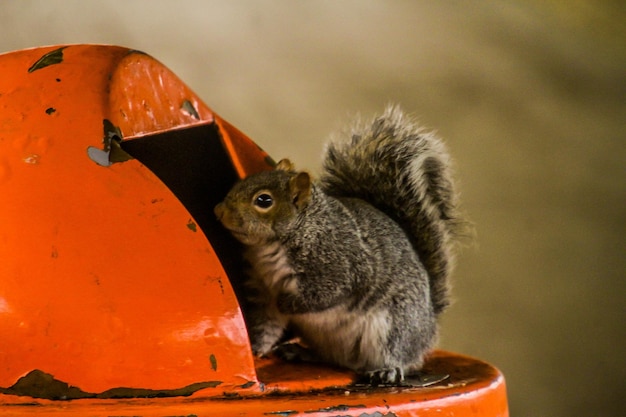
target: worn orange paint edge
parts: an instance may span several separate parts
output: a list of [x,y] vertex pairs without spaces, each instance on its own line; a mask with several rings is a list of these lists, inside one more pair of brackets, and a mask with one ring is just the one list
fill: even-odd
[[152,416],[175,415],[233,415],[250,416],[274,415],[318,417],[336,416],[339,410],[344,416],[378,415],[403,416],[508,416],[505,379],[497,369],[479,360],[448,352],[438,351],[432,355],[430,372],[452,371],[449,381],[425,388],[407,388],[403,387],[383,388],[360,387],[350,385],[353,373],[322,366],[286,363],[271,359],[257,360],[256,364],[261,384],[251,386],[246,389],[222,386],[201,391],[189,397],[155,398],[144,398],[117,400],[93,400],[54,401],[0,395],[0,412],[8,411],[16,415],[131,415]]

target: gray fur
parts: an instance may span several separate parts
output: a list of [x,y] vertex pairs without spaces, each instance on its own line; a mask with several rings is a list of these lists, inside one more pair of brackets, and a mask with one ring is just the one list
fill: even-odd
[[[423,133],[406,120],[399,110],[390,108],[370,125],[352,132],[352,141],[328,145],[323,174],[320,183],[308,183],[308,174],[296,172],[288,161],[280,161],[278,170],[252,176],[237,184],[222,203],[216,207],[216,214],[233,235],[247,245],[246,257],[252,266],[249,288],[256,309],[249,324],[254,354],[266,355],[279,346],[286,330],[291,328],[320,360],[350,368],[380,382],[400,382],[406,373],[418,370],[436,341],[437,328],[436,317],[447,305],[447,280],[452,258],[450,247],[456,224],[454,194],[448,171],[448,157],[441,143],[434,136]],[[255,207],[254,200],[259,194],[270,195],[275,203],[268,209]]]
[[457,202],[450,169],[450,159],[443,143],[431,133],[426,132],[404,115],[398,107],[392,106],[370,124],[357,123],[350,133],[351,141],[340,141],[328,144],[324,164],[324,173],[321,179],[322,187],[327,194],[337,197],[343,196],[361,198],[380,209],[404,227],[411,242],[417,251],[429,274],[433,306],[437,315],[449,304],[448,291],[448,277],[454,264],[453,246],[452,241],[458,236],[462,223],[457,212]]

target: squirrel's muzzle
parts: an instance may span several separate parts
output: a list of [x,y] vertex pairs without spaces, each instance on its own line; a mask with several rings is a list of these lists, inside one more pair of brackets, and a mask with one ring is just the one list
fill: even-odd
[[214,212],[218,220],[221,221],[224,215],[225,211],[224,202],[217,204],[214,209]]

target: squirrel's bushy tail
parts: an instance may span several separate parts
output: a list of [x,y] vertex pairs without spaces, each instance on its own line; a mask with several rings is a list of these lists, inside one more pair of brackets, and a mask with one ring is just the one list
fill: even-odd
[[458,233],[461,222],[457,213],[457,202],[450,169],[450,159],[443,143],[432,134],[422,130],[396,106],[389,106],[383,115],[366,124],[361,123],[351,129],[351,140],[333,141],[327,145],[321,182],[326,193],[338,197],[353,197],[360,198],[372,204],[398,222],[407,233],[429,275],[432,303],[436,313],[440,313],[448,304],[448,278],[454,262],[453,241]]

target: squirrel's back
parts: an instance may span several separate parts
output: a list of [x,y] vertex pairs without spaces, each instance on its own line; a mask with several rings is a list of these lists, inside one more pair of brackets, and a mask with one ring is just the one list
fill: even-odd
[[368,123],[359,123],[350,131],[351,140],[338,140],[328,144],[320,183],[326,194],[338,197],[354,197],[367,201],[399,223],[406,232],[428,273],[434,312],[438,315],[448,304],[448,278],[454,262],[453,241],[458,233],[461,222],[458,215],[456,197],[450,167],[450,159],[443,143],[434,135],[421,129],[395,106],[389,106],[381,116]]

